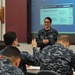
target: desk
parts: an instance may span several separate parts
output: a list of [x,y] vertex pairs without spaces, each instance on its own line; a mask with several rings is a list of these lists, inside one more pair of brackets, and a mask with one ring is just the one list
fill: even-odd
[[31,67],[27,68],[27,72],[32,75],[34,75],[38,73],[40,71],[40,67],[38,66],[29,66]]
[[[38,66],[29,66],[31,67],[27,68],[28,75],[35,75],[40,71],[40,67]],[[75,75],[75,71],[74,70],[73,75]]]

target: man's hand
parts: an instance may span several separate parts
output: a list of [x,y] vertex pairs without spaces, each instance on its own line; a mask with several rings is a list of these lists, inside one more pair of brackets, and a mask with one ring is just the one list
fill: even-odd
[[30,66],[26,64],[25,63],[27,69],[28,68],[30,67]]
[[38,46],[37,45],[36,39],[32,39],[32,43],[31,44],[33,48]]
[[46,44],[50,41],[47,39],[43,39],[43,43]]

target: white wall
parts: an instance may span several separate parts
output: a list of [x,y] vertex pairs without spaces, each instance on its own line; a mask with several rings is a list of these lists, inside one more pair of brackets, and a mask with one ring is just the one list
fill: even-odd
[[75,52],[75,45],[71,45],[70,48],[71,49]]
[[[5,16],[4,16],[4,24],[2,24],[2,40],[3,40],[3,35],[5,33]],[[4,11],[5,11],[5,0],[2,0],[2,5],[4,7]],[[6,13],[4,12],[4,13]],[[4,14],[5,15],[5,14]]]
[[[2,28],[1,21],[0,22],[0,39],[1,40],[2,33],[1,35],[2,31],[1,30],[2,30],[1,26]],[[1,9],[2,1],[0,0],[0,11]]]
[[31,54],[33,54],[32,48],[31,44],[21,43],[20,42],[20,47],[17,47],[22,51],[26,51],[30,53]]

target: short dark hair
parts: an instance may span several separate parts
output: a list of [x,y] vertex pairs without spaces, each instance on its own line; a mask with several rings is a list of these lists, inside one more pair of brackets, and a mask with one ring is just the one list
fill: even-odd
[[17,36],[15,32],[12,31],[8,31],[10,32],[6,32],[3,36],[4,40],[6,46],[14,44],[13,43],[15,39],[16,41]]
[[19,49],[13,46],[6,46],[4,49],[4,51],[2,53],[3,56],[12,57],[12,56],[16,58],[18,58],[19,57],[20,59],[20,53]]
[[50,17],[46,17],[44,20],[44,22],[46,18],[47,19],[51,22],[49,23],[52,23],[52,19]]

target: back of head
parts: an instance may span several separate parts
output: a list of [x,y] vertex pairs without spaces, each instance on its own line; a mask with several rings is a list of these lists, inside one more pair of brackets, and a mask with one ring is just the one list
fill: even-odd
[[6,59],[7,58],[12,62],[13,66],[18,67],[20,62],[20,53],[19,49],[13,46],[7,46],[2,53],[2,57],[3,55]]
[[6,46],[11,45],[13,44],[14,40],[16,40],[17,37],[15,32],[11,31],[7,32],[6,32],[3,37],[4,39],[5,44]]
[[19,49],[13,46],[8,46],[6,47],[5,47],[4,51],[2,53],[3,56],[10,57],[15,57],[15,59],[19,57],[20,59],[20,53]]
[[57,41],[61,41],[62,40],[63,41],[70,42],[70,39],[68,35],[60,35],[57,39]]
[[65,43],[69,43],[70,46],[70,37],[67,35],[60,35],[57,39],[57,41],[58,43],[62,41],[63,43],[67,42]]
[[[17,68],[15,67],[19,67],[18,66],[20,62],[19,58],[20,60],[20,53],[19,49],[13,46],[6,46],[3,52],[2,53],[3,59],[1,60],[4,60],[0,63],[1,67],[0,68],[0,75],[24,75],[21,70],[20,70]],[[3,65],[1,65],[1,64],[2,64]]]

